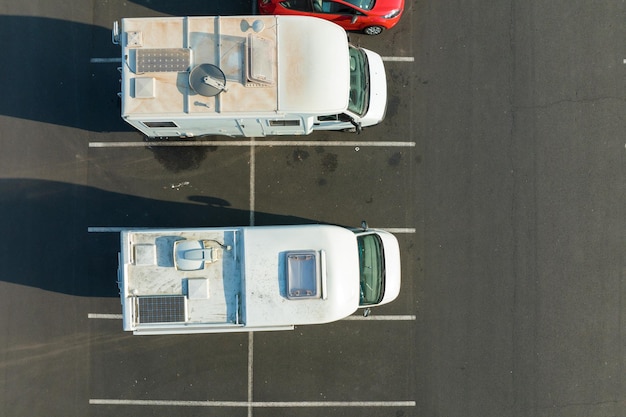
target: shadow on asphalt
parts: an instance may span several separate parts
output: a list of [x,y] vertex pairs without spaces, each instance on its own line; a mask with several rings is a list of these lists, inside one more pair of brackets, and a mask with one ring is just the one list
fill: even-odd
[[[1,15],[0,20],[0,42],[4,64],[0,66],[0,86],[4,99],[0,101],[0,115],[77,128],[97,132],[111,132],[134,131],[132,127],[123,122],[120,116],[120,104],[117,94],[120,90],[119,62],[102,63],[92,62],[93,58],[114,58],[120,56],[120,48],[111,42],[111,27],[104,27],[58,19],[33,16]],[[205,15],[250,15],[253,9],[251,0],[178,0],[133,0],[139,5],[161,14],[176,16]]]
[[[91,187],[60,182],[26,179],[1,179],[0,185],[0,229],[3,235],[3,249],[0,253],[0,261],[2,268],[1,279],[5,281],[72,295],[99,297],[117,297],[117,254],[119,250],[119,232],[89,232],[88,227],[161,227],[166,228],[236,226],[249,225],[250,211],[231,208],[227,200],[203,196],[189,196],[190,203],[168,202],[110,192]],[[255,225],[309,224],[317,221],[298,217],[255,212]]]

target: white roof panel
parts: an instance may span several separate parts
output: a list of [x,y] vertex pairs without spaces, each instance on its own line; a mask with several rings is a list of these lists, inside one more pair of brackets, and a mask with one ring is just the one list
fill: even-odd
[[279,22],[278,66],[279,76],[279,110],[287,112],[320,113],[326,112],[330,114],[344,111],[348,104],[350,80],[348,40],[345,31],[336,24],[320,19],[297,16],[284,16]]

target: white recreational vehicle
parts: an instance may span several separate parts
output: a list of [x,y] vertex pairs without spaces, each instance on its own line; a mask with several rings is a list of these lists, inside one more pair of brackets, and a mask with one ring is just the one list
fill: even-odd
[[384,304],[396,299],[400,289],[400,259],[398,241],[390,233],[372,228],[350,229],[328,225],[297,225],[223,228],[171,229],[146,229],[122,231],[119,258],[118,282],[122,305],[124,330],[140,334],[166,334],[264,331],[293,329],[295,325],[317,324],[335,321],[350,315],[360,308]]
[[384,119],[387,99],[387,84],[382,58],[374,52],[349,44],[346,32],[336,24],[320,19],[302,16],[212,16],[208,17],[173,17],[125,18],[113,28],[113,42],[120,45],[122,54],[121,79],[121,114],[123,119],[149,137],[191,137],[205,135],[260,137],[271,135],[308,135],[314,130],[345,130],[360,131],[361,127],[375,125]]

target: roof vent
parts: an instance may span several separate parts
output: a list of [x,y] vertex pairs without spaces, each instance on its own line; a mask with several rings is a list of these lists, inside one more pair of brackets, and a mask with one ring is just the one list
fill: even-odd
[[270,40],[254,34],[249,34],[246,53],[247,62],[246,69],[246,76],[248,81],[254,83],[258,83],[266,85],[274,85],[274,76],[275,58],[273,44]]
[[312,251],[295,251],[286,253],[286,281],[287,299],[316,299],[321,298],[321,271],[319,257],[319,252]]
[[126,33],[127,45],[129,47],[139,47],[143,46],[143,39],[142,32],[140,31],[131,31]]
[[156,246],[152,244],[136,244],[133,246],[134,252],[134,264],[144,266],[152,265],[156,265]]
[[134,96],[136,98],[155,98],[155,79],[151,77],[138,77],[134,79],[134,87],[135,85]]

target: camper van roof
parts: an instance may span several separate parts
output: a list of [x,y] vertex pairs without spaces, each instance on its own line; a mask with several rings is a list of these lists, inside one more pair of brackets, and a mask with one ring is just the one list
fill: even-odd
[[121,43],[124,75],[122,89],[123,101],[122,116],[127,117],[138,116],[199,117],[210,114],[236,115],[250,112],[272,114],[287,112],[306,114],[337,113],[347,108],[349,81],[349,57],[347,37],[344,30],[335,24],[319,19],[301,16],[213,16],[197,17],[126,18],[122,20]]
[[353,232],[337,226],[321,225],[299,225],[227,228],[169,229],[151,229],[125,230],[121,232],[120,271],[120,285],[124,314],[124,326],[126,330],[158,324],[170,327],[219,323],[259,328],[330,322],[344,318],[354,312],[359,306],[359,259],[357,241]]

